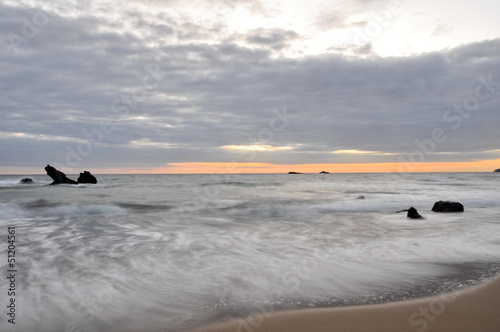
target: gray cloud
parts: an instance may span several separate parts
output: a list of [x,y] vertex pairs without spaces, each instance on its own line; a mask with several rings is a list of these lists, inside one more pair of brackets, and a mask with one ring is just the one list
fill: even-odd
[[[0,166],[40,166],[53,161],[66,162],[69,152],[88,145],[88,133],[98,133],[103,124],[112,124],[115,130],[97,137],[99,142],[90,143],[92,152],[82,158],[81,167],[133,167],[160,166],[168,163],[243,160],[243,155],[220,147],[256,143],[294,147],[292,151],[258,152],[254,161],[278,163],[395,162],[398,154],[406,155],[420,148],[415,142],[428,140],[436,128],[441,129],[448,139],[436,145],[435,154],[428,156],[428,161],[456,161],[498,158],[498,153],[489,151],[498,149],[500,116],[500,87],[479,103],[476,111],[461,113],[453,111],[455,103],[472,102],[480,82],[478,77],[500,81],[500,39],[490,40],[465,45],[449,50],[405,57],[382,58],[372,54],[369,46],[357,51],[369,56],[365,58],[352,58],[329,54],[294,59],[273,57],[272,50],[282,50],[298,33],[286,30],[252,30],[243,39],[253,47],[246,47],[233,38],[214,43],[202,42],[207,29],[195,22],[182,22],[164,15],[160,20],[147,20],[131,12],[127,13],[137,30],[121,29],[121,24],[96,16],[69,17],[51,12],[48,24],[40,28],[37,34],[18,46],[18,53],[9,47],[9,32],[22,36],[23,17],[32,17],[38,9],[0,5],[0,21],[4,46],[0,51],[0,111],[2,115],[0,126]],[[161,83],[144,94],[126,114],[116,111],[117,100],[124,100],[141,87],[150,67],[161,70]],[[275,131],[269,136],[270,121],[275,115],[272,109],[284,109],[290,114],[290,122],[283,131]],[[363,155],[331,154],[337,150],[379,151],[382,155]],[[173,37],[184,42],[168,42]],[[490,91],[480,88],[482,95]]]

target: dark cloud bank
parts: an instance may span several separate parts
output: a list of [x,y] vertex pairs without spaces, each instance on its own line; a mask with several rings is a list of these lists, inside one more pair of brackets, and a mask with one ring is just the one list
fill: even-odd
[[[499,158],[498,151],[500,115],[500,85],[488,81],[500,82],[500,39],[483,41],[437,52],[404,57],[385,57],[347,58],[335,53],[294,59],[277,56],[278,52],[300,35],[292,30],[253,30],[239,42],[234,39],[226,39],[216,43],[202,42],[210,34],[216,34],[221,27],[206,28],[192,23],[181,22],[159,13],[155,23],[149,23],[133,13],[128,13],[128,23],[133,29],[120,31],[122,23],[88,15],[72,19],[32,8],[19,8],[0,5],[0,25],[3,46],[0,51],[1,84],[0,167],[38,167],[55,160],[66,166],[104,168],[160,166],[177,162],[221,162],[242,159],[238,153],[220,147],[261,143],[278,147],[288,146],[294,149],[280,152],[258,152],[254,161],[280,164],[309,163],[398,162],[398,155],[407,156],[431,139],[436,143],[426,161],[464,161]],[[288,115],[286,126],[269,134],[270,122],[277,110]],[[338,150],[376,151],[380,154],[359,155],[331,153]],[[37,30],[25,28],[27,18]],[[78,153],[79,157],[67,157],[71,153]]]

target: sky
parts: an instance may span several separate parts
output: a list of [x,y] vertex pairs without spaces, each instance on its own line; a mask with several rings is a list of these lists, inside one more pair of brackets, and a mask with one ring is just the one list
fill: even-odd
[[500,167],[500,41],[500,3],[496,0],[457,1],[446,0],[396,1],[362,0],[305,1],[291,0],[200,0],[59,1],[2,0],[0,8],[0,174],[41,174],[48,163],[71,175],[86,170],[96,173],[211,173],[358,172],[491,171]]

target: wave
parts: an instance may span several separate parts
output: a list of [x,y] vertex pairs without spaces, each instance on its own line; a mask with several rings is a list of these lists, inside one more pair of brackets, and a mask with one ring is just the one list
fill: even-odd
[[266,186],[266,187],[270,186],[275,187],[279,186],[283,186],[285,184],[282,182],[254,182],[234,181],[223,181],[221,182],[201,183],[200,186],[228,186],[249,187],[261,187]]
[[[0,180],[0,189],[5,188],[11,189],[14,188],[30,188],[50,185],[53,181],[39,181],[35,179],[30,183],[21,183],[22,178],[14,179]],[[71,184],[58,184],[57,187],[74,188],[79,188],[77,189],[86,188],[103,188],[105,185],[93,184],[79,184],[75,185]]]
[[160,204],[148,204],[128,203],[117,203],[117,206],[121,208],[138,212],[150,212],[161,211],[165,211],[169,210],[173,208],[173,206]]
[[0,219],[5,220],[24,218],[31,218],[62,217],[77,217],[99,215],[115,215],[124,214],[125,210],[116,205],[96,204],[79,204],[75,203],[67,204],[42,199],[37,200],[17,203],[16,202],[6,203],[0,203]]
[[24,178],[20,178],[16,179],[4,179],[0,180],[0,189],[3,188],[12,188],[16,187],[25,188],[31,188],[35,186],[41,186],[46,185],[51,183],[49,182],[43,182],[45,181],[40,182],[34,179],[33,178],[33,182],[29,183],[23,183],[20,181]]
[[85,204],[56,202],[45,199],[37,199],[37,200],[22,202],[0,203],[0,219],[7,220],[9,219],[45,217],[76,217],[100,215],[116,215],[125,214],[127,211],[141,213],[165,211],[175,208],[171,205],[157,204],[119,203],[99,204]]
[[46,208],[50,207],[50,208],[62,205],[63,203],[50,202],[50,201],[43,199],[38,199],[38,200],[27,202],[20,203],[18,204],[27,209],[31,209]]
[[[353,192],[354,194],[334,196],[328,199],[324,198],[312,201],[305,199],[269,199],[255,201],[227,200],[214,200],[212,203],[213,207],[221,211],[236,210],[263,210],[270,208],[277,210],[287,210],[293,213],[300,211],[305,214],[324,213],[339,211],[358,212],[363,212],[370,211],[379,212],[397,210],[401,207],[404,207],[410,203],[403,203],[403,200],[386,200],[385,195],[395,195],[389,192],[369,193],[368,196],[366,191]],[[365,194],[364,199],[358,199],[359,194]],[[430,210],[433,202],[429,201],[428,204]]]
[[21,185],[20,181],[21,179],[17,180],[0,180],[0,187],[10,187],[14,186]]

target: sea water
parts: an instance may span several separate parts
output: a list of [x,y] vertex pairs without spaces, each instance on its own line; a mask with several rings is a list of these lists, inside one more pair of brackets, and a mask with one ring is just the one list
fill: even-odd
[[[49,185],[51,179],[45,175],[32,176],[33,184],[20,184],[21,176],[0,176],[0,265],[4,278],[9,277],[7,228],[15,227],[15,297],[16,309],[15,326],[8,322],[9,281],[0,283],[1,331],[178,331],[226,319],[277,310],[385,302],[429,295],[473,284],[492,276],[500,269],[500,198],[498,194],[500,173],[413,173],[409,174],[289,174],[149,175],[99,175],[97,185]],[[430,208],[439,200],[460,201],[465,207],[465,213],[433,213]],[[405,212],[395,212],[414,206],[425,219],[408,219]]]

